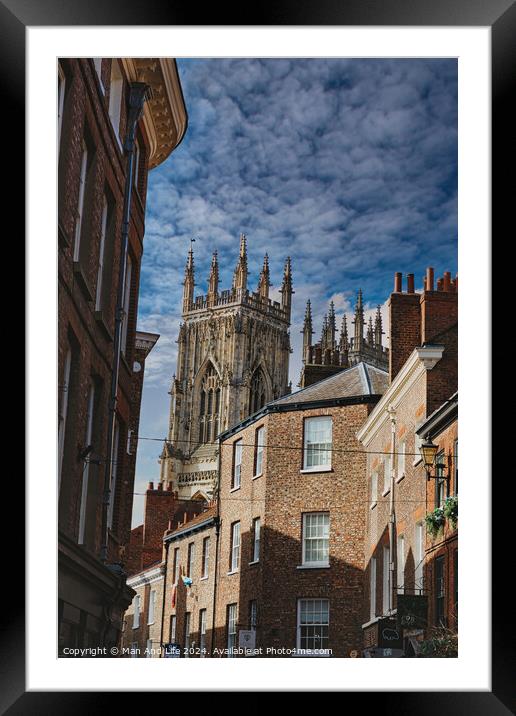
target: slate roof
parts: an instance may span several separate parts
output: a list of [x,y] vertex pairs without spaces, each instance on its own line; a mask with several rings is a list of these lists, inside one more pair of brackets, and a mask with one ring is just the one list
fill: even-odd
[[353,366],[296,392],[279,399],[269,404],[276,406],[306,403],[316,401],[356,397],[367,395],[383,395],[389,385],[389,377],[387,372],[363,361]]

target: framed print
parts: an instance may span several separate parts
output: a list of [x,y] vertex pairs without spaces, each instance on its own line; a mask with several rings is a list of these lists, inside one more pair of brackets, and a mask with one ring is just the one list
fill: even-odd
[[[10,108],[20,115],[10,128],[8,167],[21,166],[19,146],[27,146],[27,213],[27,221],[28,375],[26,602],[19,584],[10,598],[3,638],[2,706],[8,714],[90,708],[99,691],[357,691],[405,709],[505,713],[516,705],[508,667],[506,570],[491,560],[503,520],[491,518],[489,357],[489,327],[491,239],[489,215],[499,234],[509,209],[510,115],[506,107],[514,65],[514,3],[501,2],[488,8],[424,3],[277,8],[247,24],[206,14],[204,25],[190,24],[191,13],[154,4],[116,6],[1,3],[0,12],[8,41],[2,44],[4,83]],[[460,416],[461,517],[458,521],[458,421]],[[26,91],[26,138],[22,136],[24,86]]]

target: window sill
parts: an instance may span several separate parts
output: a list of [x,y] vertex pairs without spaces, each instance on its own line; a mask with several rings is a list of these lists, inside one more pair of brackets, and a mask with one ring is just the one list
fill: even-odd
[[370,504],[370,510],[372,510],[377,506],[377,502],[376,500]]
[[414,467],[421,463],[422,462],[422,458],[420,457],[416,459],[412,463]]
[[399,476],[396,478],[396,482],[397,484],[401,482],[405,477],[406,476],[404,472],[403,474]]
[[79,261],[73,261],[73,272],[75,277],[78,281],[79,286],[85,295],[88,301],[93,301],[93,295],[90,287],[85,275],[82,267]]
[[241,489],[241,488],[240,484],[239,486],[231,488],[229,491],[231,493],[235,492]]
[[232,576],[230,575],[238,574],[240,570],[238,569],[230,571],[227,572],[227,576]]
[[254,565],[259,564],[260,560],[258,559],[259,560],[255,560],[251,561],[248,563],[250,567],[251,566]]
[[329,472],[333,472],[333,468],[331,467],[318,466],[313,468],[302,469],[299,471],[303,474]]
[[326,564],[307,564],[299,565],[295,568],[300,570],[307,569],[326,569],[330,568],[330,564],[328,563],[324,563]]
[[96,321],[99,325],[103,331],[105,335],[110,342],[113,342],[113,336],[110,330],[104,317],[104,312],[101,310],[96,310],[94,316]]
[[208,580],[209,576],[208,575],[206,576],[202,576],[199,581],[204,581]]
[[261,477],[262,477],[263,473],[264,472],[262,472],[258,474],[253,476],[252,479],[253,480],[257,479]]
[[382,492],[382,497],[384,497],[390,493],[390,488],[386,489]]

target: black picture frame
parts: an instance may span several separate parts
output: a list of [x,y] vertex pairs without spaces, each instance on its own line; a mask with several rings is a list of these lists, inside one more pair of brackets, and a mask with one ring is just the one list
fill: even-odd
[[[510,104],[516,69],[516,6],[513,0],[440,0],[319,0],[315,3],[276,1],[272,7],[242,5],[227,13],[219,4],[202,8],[203,25],[238,25],[483,26],[492,28],[492,238],[513,235],[515,143],[514,138],[515,116]],[[87,0],[0,0],[0,25],[3,31],[0,46],[0,70],[4,115],[3,167],[8,169],[9,215],[17,220],[16,238],[11,242],[21,245],[24,226],[24,177],[25,30],[27,26],[126,25],[198,25],[199,9],[193,3],[128,0]],[[383,713],[394,710],[399,714],[477,714],[496,716],[516,712],[515,681],[511,663],[514,640],[514,610],[509,565],[513,552],[507,553],[504,530],[510,522],[511,492],[514,481],[506,478],[493,525],[492,664],[492,692],[369,692],[368,696]],[[18,529],[15,538],[12,527],[7,527],[5,506],[3,552],[8,558],[8,580],[3,584],[10,592],[1,613],[0,642],[0,712],[8,715],[78,713],[120,708],[120,693],[70,692],[25,692],[25,606],[22,597],[24,547],[22,530]],[[16,505],[20,517],[24,505],[20,477],[3,481],[12,505]],[[138,710],[139,694],[131,693],[131,709]],[[490,300],[489,287],[484,287],[483,300]],[[479,436],[484,444],[489,447],[489,436]],[[15,298],[18,307],[22,301],[18,294]],[[486,326],[484,339],[488,341],[489,331]],[[149,695],[143,694],[147,708]],[[169,700],[169,709],[177,702]]]

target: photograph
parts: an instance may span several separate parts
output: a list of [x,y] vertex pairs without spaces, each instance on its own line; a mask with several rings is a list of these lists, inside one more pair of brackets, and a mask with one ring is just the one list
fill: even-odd
[[57,202],[57,489],[58,515],[57,658],[94,658],[290,658],[458,658],[459,652],[458,272],[458,57],[58,57],[56,62]]

